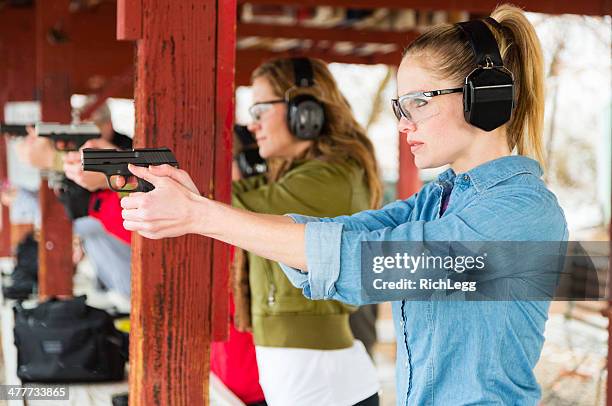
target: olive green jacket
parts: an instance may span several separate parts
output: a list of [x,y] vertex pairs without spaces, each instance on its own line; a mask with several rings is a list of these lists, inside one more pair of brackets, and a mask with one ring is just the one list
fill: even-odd
[[[349,315],[355,308],[335,301],[312,301],[305,298],[301,290],[296,288],[290,283],[277,263],[249,253],[249,280],[251,291],[251,311],[255,344],[263,346],[320,349],[338,349],[352,346],[353,338],[349,325]],[[320,160],[296,161],[289,171],[277,182],[269,183],[264,175],[233,182],[232,201],[234,206],[261,213],[282,215],[292,213],[321,217],[330,217],[355,213],[369,208],[369,192],[365,181],[364,170],[352,161],[344,163],[331,163]]]

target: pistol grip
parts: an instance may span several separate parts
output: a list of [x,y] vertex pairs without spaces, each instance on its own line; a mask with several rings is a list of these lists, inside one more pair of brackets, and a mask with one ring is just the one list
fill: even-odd
[[149,182],[143,179],[139,178],[137,178],[138,186],[136,190],[136,191],[143,192],[149,192],[155,189],[155,187]]

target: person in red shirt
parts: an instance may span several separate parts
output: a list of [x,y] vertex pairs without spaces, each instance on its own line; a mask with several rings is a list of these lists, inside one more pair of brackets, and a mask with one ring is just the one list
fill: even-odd
[[[240,300],[243,295],[236,295],[230,294],[230,321],[228,342],[212,342],[211,347],[211,371],[241,400],[248,405],[255,406],[261,406],[266,405],[264,393],[259,383],[259,375],[253,338],[250,328],[250,322],[243,319],[250,318],[250,303],[245,303]],[[257,174],[260,170],[265,170],[265,161],[259,157],[256,145],[246,127],[235,125],[234,130],[234,159],[232,169],[232,179],[235,180]],[[244,286],[248,286],[248,282],[242,285],[242,279],[246,276],[241,273],[244,264],[244,254],[242,250],[235,250],[231,246],[232,270],[232,283],[234,290]],[[237,315],[236,307],[240,308]]]

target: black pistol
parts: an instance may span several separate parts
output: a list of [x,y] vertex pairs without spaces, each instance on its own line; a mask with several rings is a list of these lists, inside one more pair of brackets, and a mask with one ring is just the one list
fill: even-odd
[[101,134],[99,128],[93,123],[70,124],[48,123],[37,123],[35,127],[38,135],[52,140],[56,149],[62,151],[77,151],[86,142],[91,139],[100,138]]
[[26,125],[12,124],[7,124],[3,122],[0,122],[0,134],[6,134],[12,137],[24,137],[28,134],[26,129]]
[[143,179],[137,178],[128,170],[128,164],[144,167],[152,165],[158,165],[167,164],[178,168],[178,163],[172,151],[168,148],[147,148],[127,150],[99,149],[86,148],[82,150],[82,170],[87,171],[100,172],[105,174],[110,188],[117,192],[148,192],[154,189],[153,185]]

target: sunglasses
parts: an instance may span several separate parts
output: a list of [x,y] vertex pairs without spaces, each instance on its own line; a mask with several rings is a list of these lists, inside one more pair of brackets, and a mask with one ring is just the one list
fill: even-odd
[[274,104],[285,103],[285,99],[277,99],[273,100],[260,102],[253,104],[248,110],[249,113],[253,121],[259,121],[262,115],[273,107]]
[[439,113],[438,109],[430,103],[431,98],[438,96],[447,94],[463,92],[463,88],[458,88],[446,89],[418,92],[414,92],[403,95],[396,99],[391,99],[393,111],[398,120],[399,120],[403,117],[414,123],[420,122]]

